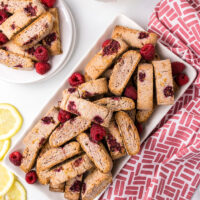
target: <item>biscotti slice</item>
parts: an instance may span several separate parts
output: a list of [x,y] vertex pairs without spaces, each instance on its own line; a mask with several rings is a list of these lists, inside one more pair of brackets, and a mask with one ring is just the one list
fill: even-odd
[[78,117],[72,119],[66,122],[56,129],[52,134],[49,139],[49,142],[52,147],[58,147],[62,145],[75,137],[79,134],[88,129],[91,125],[91,121],[88,120],[82,117],[78,116]]
[[35,56],[34,54],[35,50],[37,47],[37,45],[29,49],[25,50],[21,47],[17,45],[11,40],[12,41],[7,42],[6,44],[2,46],[2,50],[3,49],[10,52],[14,53],[19,54],[26,57],[31,59],[35,61],[39,61],[38,60]]
[[138,131],[135,125],[131,119],[128,114],[122,111],[116,113],[115,118],[120,131],[121,135],[123,139],[123,142],[127,152],[130,156],[136,155],[139,152],[140,148],[140,138],[138,132]]
[[53,27],[53,22],[54,20],[52,14],[51,14],[48,12],[47,12],[43,14],[31,24],[22,31],[15,36],[13,40],[17,45],[22,47],[23,49],[27,49],[32,47],[45,37],[50,33]]
[[136,110],[134,109],[132,110],[130,110],[126,111],[126,112],[133,121],[134,122],[135,122],[136,114]]
[[112,111],[105,107],[98,105],[86,100],[79,98],[75,97],[77,96],[69,95],[68,94],[64,96],[61,103],[61,107],[62,109],[77,115],[79,115],[86,119],[94,122],[103,126],[108,127],[112,116]]
[[97,169],[93,169],[95,170],[91,171],[85,179],[83,185],[84,190],[82,192],[82,200],[93,200],[102,192],[112,183],[112,174],[110,173],[106,173],[106,174],[101,172]]
[[68,200],[79,200],[82,184],[83,175],[80,175],[76,177],[71,179],[70,180],[66,182],[65,191],[64,197]]
[[34,68],[34,64],[32,60],[31,59],[18,54],[3,50],[4,49],[0,49],[0,63],[1,63],[9,67],[11,67],[15,69],[22,70],[33,70]]
[[84,154],[80,156],[59,166],[55,169],[54,168],[53,173],[51,177],[51,182],[54,184],[59,184],[69,180],[78,176],[79,175],[81,175],[92,168],[94,166],[92,162],[86,154]]
[[109,88],[112,93],[118,96],[120,96],[128,83],[133,73],[141,58],[141,57],[140,53],[136,51],[130,50],[123,54],[122,56],[115,65],[111,76],[109,82]]
[[137,109],[142,110],[152,110],[153,108],[153,68],[152,64],[148,64],[144,63],[145,64],[140,64],[138,67],[137,84]]
[[102,75],[102,77],[104,77],[108,79],[110,79],[110,77],[112,73],[113,69],[107,69]]
[[53,185],[51,182],[49,185],[49,190],[52,192],[57,192],[64,193],[65,189],[65,183],[60,183],[62,184]]
[[42,41],[43,45],[48,49],[51,55],[58,55],[62,53],[61,44],[60,31],[59,16],[58,12],[58,8],[50,8],[49,11],[54,17],[54,23],[53,28],[50,34],[45,37]]
[[80,153],[81,153],[81,149],[79,143],[77,142],[72,142],[68,144],[67,144],[61,148],[52,148],[43,154],[37,161],[37,166],[42,170],[50,169],[52,167],[74,156]]
[[122,26],[116,26],[112,34],[112,38],[120,38],[124,40],[129,45],[133,47],[140,48],[141,48],[146,44],[151,44],[155,45],[157,41],[158,36],[154,33],[149,33],[144,31],[140,31],[138,30],[132,29]]
[[103,98],[93,102],[96,104],[101,105],[106,107],[112,110],[113,111],[127,110],[131,110],[135,108],[135,104],[133,100],[129,98],[125,97],[105,97],[107,98]]
[[106,136],[105,138],[107,143],[108,149],[109,147],[110,154],[113,160],[119,159],[120,158],[126,155],[126,151],[124,146],[122,138],[119,131],[118,127],[115,122],[116,121],[112,121],[110,124],[109,128],[108,126],[108,131]]
[[30,171],[34,165],[39,151],[46,142],[49,136],[59,123],[58,118],[58,114],[59,110],[57,108],[53,107],[34,127],[25,137],[23,141],[26,147],[23,153],[23,157],[22,161],[21,166],[20,166],[23,171],[26,172]]
[[169,59],[165,59],[167,60],[153,61],[152,62],[154,67],[155,77],[156,88],[157,104],[160,105],[170,105],[174,103],[174,92],[173,81],[172,72],[171,63]]
[[89,137],[86,133],[83,133],[78,136],[77,135],[77,140],[80,144],[82,148],[86,153],[88,156],[94,163],[97,168],[104,173],[106,173],[112,170],[113,165],[112,160],[107,151],[105,148],[102,143],[95,143],[91,141]]
[[86,99],[92,97],[99,95],[105,94],[108,93],[108,84],[106,78],[99,78],[101,79],[92,80],[82,84],[75,88],[75,87],[64,90],[63,95],[66,95],[66,93],[74,95],[74,96]]
[[146,122],[150,117],[152,115],[153,111],[153,109],[149,110],[137,110],[136,116],[137,122],[142,123]]
[[110,40],[110,42],[100,51],[90,60],[85,69],[85,74],[88,80],[89,79],[96,79],[101,76],[104,71],[109,68],[115,59],[119,57],[122,53],[128,49],[128,45],[122,40],[117,38]]

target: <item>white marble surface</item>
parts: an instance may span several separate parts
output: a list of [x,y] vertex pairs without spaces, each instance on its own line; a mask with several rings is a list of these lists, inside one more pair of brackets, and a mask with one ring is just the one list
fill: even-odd
[[[113,19],[115,15],[121,13],[125,14],[136,21],[140,25],[145,28],[147,28],[148,20],[158,0],[119,0],[113,1],[109,3],[103,3],[99,1],[91,0],[66,0],[74,16],[76,22],[77,28],[77,40],[76,45],[73,56],[72,55],[71,59],[64,69],[54,77],[44,82],[32,84],[24,85],[15,85],[0,81],[0,102],[10,103],[16,106],[20,111],[24,119],[24,123],[22,128],[20,132],[13,138],[12,142],[13,144],[18,137],[23,134],[25,129],[29,126],[31,122],[42,107],[54,91],[58,88],[61,83],[65,78],[70,70],[70,69],[74,67],[85,52],[92,45],[99,35],[104,30],[106,25]],[[22,180],[24,184],[27,189],[28,195],[28,200],[35,200],[39,199],[47,200],[40,194],[39,196],[33,188],[35,186],[29,186]],[[200,199],[200,189],[193,199],[194,200]],[[67,30],[65,34],[67,38]]]

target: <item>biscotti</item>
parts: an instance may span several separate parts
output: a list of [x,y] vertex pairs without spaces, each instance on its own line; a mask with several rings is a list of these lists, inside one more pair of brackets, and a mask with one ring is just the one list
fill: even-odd
[[51,14],[48,12],[47,12],[43,14],[31,24],[22,31],[15,36],[13,40],[16,44],[20,46],[24,49],[27,49],[32,47],[45,37],[50,33],[53,27],[53,22],[54,20],[52,14]]
[[149,110],[138,110],[136,114],[136,116],[137,122],[142,123],[146,122],[150,117],[152,115],[153,111],[153,109]]
[[84,190],[82,192],[82,200],[94,200],[103,190],[107,188],[108,185],[112,183],[112,174],[110,173],[106,173],[106,174],[101,172],[97,169],[93,170],[95,171],[91,171],[85,179],[83,185]]
[[132,156],[137,154],[139,152],[140,148],[140,138],[138,132],[138,131],[135,125],[131,119],[128,114],[122,111],[120,111],[116,113],[115,118],[120,131],[121,135],[122,136],[124,145],[128,154]]
[[135,122],[136,114],[136,110],[134,109],[132,110],[130,110],[126,111],[126,112],[133,121],[134,122]]
[[91,141],[89,137],[86,133],[83,133],[78,136],[77,135],[77,140],[80,144],[82,148],[86,153],[88,156],[94,163],[97,168],[104,173],[106,173],[112,170],[113,165],[112,160],[109,155],[102,143],[95,143]]
[[108,127],[112,116],[112,111],[105,107],[95,104],[91,102],[77,97],[72,95],[65,95],[62,100],[61,105],[60,105],[62,109],[77,115],[79,115],[86,119],[94,122],[103,126]]
[[115,122],[114,119],[110,124],[110,125],[107,130],[108,130],[107,134],[105,138],[107,143],[108,149],[109,147],[110,154],[113,160],[119,159],[120,158],[126,155],[126,151],[124,147],[123,141],[119,131],[118,127]]
[[174,103],[174,94],[173,81],[172,72],[171,63],[169,59],[165,59],[167,60],[154,61],[152,62],[154,67],[155,75],[156,90],[157,104],[160,105],[170,105]]
[[80,146],[78,142],[72,142],[68,144],[67,144],[61,148],[52,148],[46,152],[39,158],[38,157],[37,164],[38,168],[39,168],[42,170],[50,169],[52,167],[74,156],[80,153],[81,151],[81,150]]
[[102,77],[104,77],[108,79],[109,79],[112,73],[113,69],[107,69],[102,75]]
[[53,28],[50,34],[45,37],[42,41],[43,45],[48,49],[51,55],[58,55],[62,53],[61,45],[60,32],[59,16],[58,12],[58,8],[53,8],[49,9],[49,12],[53,15],[54,19],[54,23]]
[[0,63],[1,63],[9,67],[11,67],[15,69],[22,70],[33,70],[34,68],[34,63],[30,58],[26,57],[23,56],[18,54],[3,50],[4,49],[0,49]]
[[54,185],[51,183],[50,182],[49,189],[51,192],[60,192],[64,193],[65,189],[65,183],[61,183],[61,184]]
[[64,197],[68,200],[79,200],[80,196],[80,195],[82,184],[83,175],[80,175],[76,177],[71,179],[70,180],[66,182],[65,191]]
[[131,110],[135,108],[135,104],[133,100],[129,98],[125,97],[105,97],[107,98],[103,98],[93,102],[96,104],[101,105],[107,107],[113,111],[127,110]]
[[91,123],[90,121],[82,117],[78,116],[78,117],[72,119],[66,122],[57,128],[56,129],[52,134],[49,139],[49,142],[52,147],[58,147],[62,145],[75,137],[79,134],[86,130],[90,127]]
[[108,44],[99,52],[90,60],[85,69],[85,74],[88,80],[89,79],[96,79],[101,76],[104,71],[108,68],[110,67],[114,60],[118,57],[125,51],[128,49],[128,46],[123,40],[116,38],[112,40],[110,40],[109,44]]
[[151,44],[155,45],[157,41],[158,36],[154,33],[150,33],[143,31],[136,30],[121,26],[116,26],[112,34],[112,38],[120,38],[127,42],[130,46],[138,48],[142,48],[145,44]]
[[150,64],[143,63],[145,64],[140,64],[138,67],[137,84],[137,109],[142,110],[152,110],[153,108],[153,66]]
[[141,57],[140,53],[136,51],[130,50],[122,55],[122,56],[115,65],[111,76],[109,82],[109,88],[112,93],[118,96],[122,94],[123,91],[130,79],[133,73],[141,58]]
[[86,172],[86,171],[92,169],[90,168],[94,167],[94,166],[92,162],[86,154],[84,154],[80,156],[59,166],[55,169],[54,170],[52,176],[51,175],[51,180],[52,184],[59,184],[69,180],[76,177],[76,176],[81,175]]

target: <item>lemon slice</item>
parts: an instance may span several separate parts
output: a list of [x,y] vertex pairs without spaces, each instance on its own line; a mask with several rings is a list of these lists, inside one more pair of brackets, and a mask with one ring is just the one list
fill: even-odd
[[14,175],[9,171],[1,164],[0,165],[0,196],[2,196],[8,192],[8,191],[12,185],[14,181]]
[[22,125],[23,120],[22,117],[18,111],[15,107],[9,104],[1,103],[0,106],[0,140],[4,140],[9,138],[11,137],[18,132]]
[[[0,160],[3,159],[3,158],[7,152],[10,146],[10,140],[9,139],[7,140],[0,140]],[[1,200],[1,197],[0,199]]]
[[13,185],[12,185],[10,189],[7,193],[5,197],[6,200],[26,200],[26,191],[22,185],[23,184],[19,183],[19,181],[15,181]]

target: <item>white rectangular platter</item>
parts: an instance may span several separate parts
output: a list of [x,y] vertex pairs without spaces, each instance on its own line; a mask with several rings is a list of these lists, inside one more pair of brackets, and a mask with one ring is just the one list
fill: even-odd
[[[92,47],[81,60],[79,64],[73,69],[66,79],[50,99],[39,113],[35,119],[30,127],[25,131],[24,135],[33,127],[36,122],[42,118],[42,117],[48,110],[52,105],[57,105],[58,100],[61,100],[62,92],[65,88],[69,87],[68,82],[68,78],[72,73],[76,71],[83,72],[86,65],[91,58],[100,50],[102,42],[107,39],[111,37],[112,31],[116,25],[121,25],[129,27],[135,29],[144,30],[132,20],[127,17],[123,15],[116,16],[114,19],[95,43]],[[175,102],[179,99],[194,80],[197,74],[195,69],[191,66],[182,60],[170,51],[160,43],[158,41],[157,48],[158,52],[162,59],[170,58],[171,61],[180,61],[186,65],[185,73],[189,76],[189,82],[185,85],[179,89],[175,96]],[[153,114],[150,118],[145,124],[144,130],[141,136],[141,142],[143,142],[150,134],[160,121],[170,109],[173,106],[157,106]],[[45,200],[50,200],[57,199],[64,200],[64,195],[57,193],[53,193],[49,191],[47,186],[42,186],[39,184],[37,184],[30,186],[27,184],[26,186],[31,193],[37,192],[37,197],[45,195]],[[115,179],[116,176],[123,167],[131,157],[127,156],[116,161],[112,172]],[[14,172],[18,176],[23,179],[25,175],[19,168],[11,164],[8,157],[9,152],[4,160],[4,164]],[[10,152],[18,150],[22,152],[24,147],[22,141],[24,136],[11,148]],[[32,194],[28,194],[28,196]],[[28,188],[31,187],[31,189]]]

